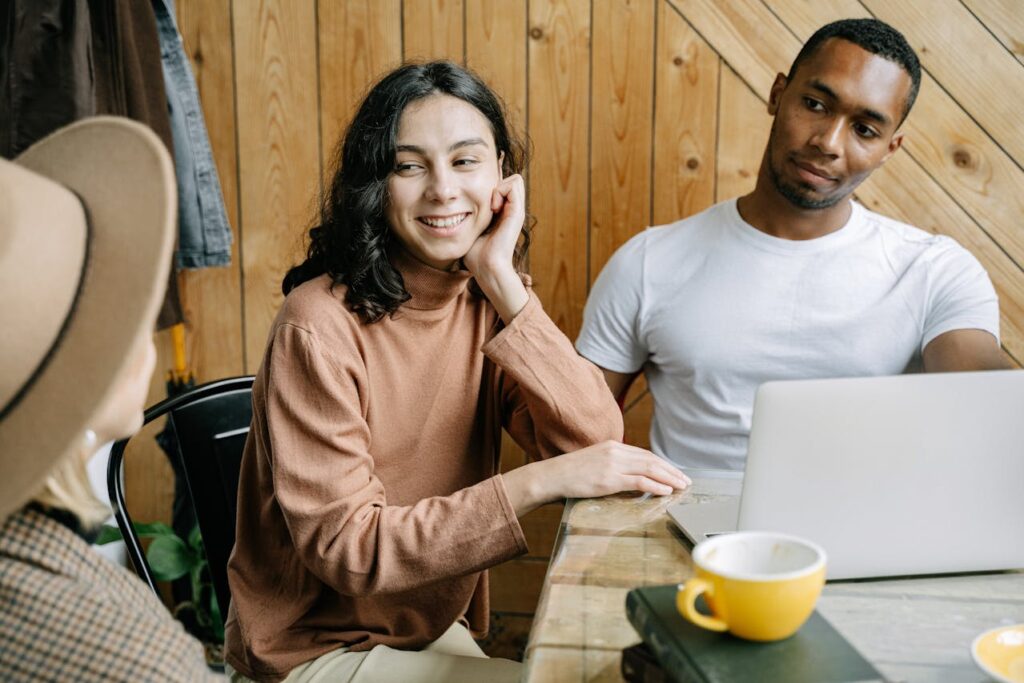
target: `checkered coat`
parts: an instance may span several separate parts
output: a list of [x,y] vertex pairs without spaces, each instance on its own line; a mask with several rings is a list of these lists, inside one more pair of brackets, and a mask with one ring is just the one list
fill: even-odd
[[197,682],[223,679],[212,674],[205,665],[202,646],[173,619],[155,595],[137,577],[94,552],[87,543],[61,524],[33,510],[25,509],[10,516],[0,529],[0,682],[37,681],[180,681]]

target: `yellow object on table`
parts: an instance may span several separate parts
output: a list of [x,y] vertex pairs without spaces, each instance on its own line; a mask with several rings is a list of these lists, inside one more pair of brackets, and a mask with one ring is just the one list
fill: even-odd
[[1024,623],[1015,625],[992,629],[978,636],[972,644],[971,650],[973,659],[985,673],[1002,683],[1024,683]]

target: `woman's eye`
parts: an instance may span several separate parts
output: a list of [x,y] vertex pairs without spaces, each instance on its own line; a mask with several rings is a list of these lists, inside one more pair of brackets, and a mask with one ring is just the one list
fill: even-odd
[[473,158],[459,158],[454,163],[455,166],[468,167],[474,166],[479,163],[477,159]]
[[419,168],[418,164],[407,162],[398,162],[395,167],[395,172],[407,174],[413,172]]

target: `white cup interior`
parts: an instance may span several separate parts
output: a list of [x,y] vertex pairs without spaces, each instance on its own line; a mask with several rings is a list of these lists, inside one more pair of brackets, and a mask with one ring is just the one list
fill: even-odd
[[694,549],[693,560],[699,566],[712,573],[729,578],[756,580],[779,580],[801,576],[816,570],[825,563],[825,552],[818,546],[808,541],[791,536],[766,532],[738,532],[715,537],[701,543]]

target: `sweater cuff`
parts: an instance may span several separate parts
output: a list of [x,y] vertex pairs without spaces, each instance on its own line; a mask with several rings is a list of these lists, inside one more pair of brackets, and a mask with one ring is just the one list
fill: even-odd
[[501,474],[498,474],[491,479],[494,484],[495,493],[499,503],[505,515],[506,521],[516,546],[517,551],[516,555],[525,554],[528,550],[528,546],[525,535],[519,522],[513,506],[510,501]]
[[487,356],[492,358],[494,354],[499,354],[499,350],[509,343],[512,338],[522,333],[524,327],[528,327],[539,314],[544,318],[542,305],[533,290],[528,290],[529,299],[527,303],[511,322],[503,327],[481,347],[481,351]]

